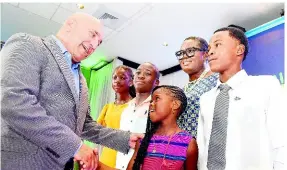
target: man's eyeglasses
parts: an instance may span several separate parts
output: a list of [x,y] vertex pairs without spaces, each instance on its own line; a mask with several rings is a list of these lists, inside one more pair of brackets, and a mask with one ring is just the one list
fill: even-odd
[[199,48],[191,47],[193,48],[188,48],[184,50],[182,50],[175,52],[175,54],[178,60],[182,60],[184,58],[184,54],[189,58],[194,56],[195,52],[198,51],[207,51]]

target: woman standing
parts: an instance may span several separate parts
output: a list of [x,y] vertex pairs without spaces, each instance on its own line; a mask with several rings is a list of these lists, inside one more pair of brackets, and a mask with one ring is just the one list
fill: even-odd
[[188,101],[186,109],[184,113],[180,116],[178,120],[178,124],[180,128],[189,132],[192,136],[196,137],[197,135],[198,116],[200,108],[200,96],[204,93],[212,89],[216,85],[218,78],[218,74],[211,72],[208,68],[206,62],[207,53],[208,49],[208,43],[203,38],[197,37],[189,37],[184,40],[180,50],[175,53],[176,56],[179,61],[181,67],[184,72],[188,74],[189,78],[189,83],[184,86],[184,91],[187,97]]

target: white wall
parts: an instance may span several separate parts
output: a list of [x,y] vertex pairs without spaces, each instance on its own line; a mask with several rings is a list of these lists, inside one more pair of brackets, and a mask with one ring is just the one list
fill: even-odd
[[[186,85],[189,81],[189,77],[188,74],[187,74],[182,70],[176,72],[166,75],[167,76],[162,76],[160,79],[160,84],[163,85],[172,85],[177,86],[183,88],[185,84]],[[210,68],[208,63],[207,60],[204,63],[204,65],[205,69],[209,70]]]
[[188,75],[184,72],[181,70],[176,72],[163,76],[160,77],[160,85],[172,85],[177,86],[181,88],[183,88],[185,84],[187,84],[189,80]]
[[[179,87],[182,88],[187,84],[189,79],[187,74],[181,70],[164,76],[161,75],[160,78],[160,85],[174,85]],[[122,61],[121,61],[117,59],[116,60],[118,61],[116,66],[122,65]],[[136,69],[130,67],[132,70],[135,75]]]

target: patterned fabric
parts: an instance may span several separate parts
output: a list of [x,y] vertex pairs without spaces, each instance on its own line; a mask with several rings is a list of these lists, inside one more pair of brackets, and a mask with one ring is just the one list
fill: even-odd
[[227,126],[228,116],[229,100],[229,96],[228,91],[232,88],[226,84],[222,84],[219,86],[220,92],[216,99],[213,118],[211,135],[210,137],[208,155],[208,160],[207,165],[208,169],[224,170],[225,168],[226,163],[225,154],[226,146]]
[[214,87],[215,87],[219,76],[217,73],[215,73],[203,79],[201,79],[194,87],[195,81],[191,82],[188,83],[184,88],[185,93],[187,97],[187,106],[185,112],[181,114],[181,115],[178,120],[178,124],[180,128],[184,130],[189,132],[192,136],[196,137],[197,136],[198,116],[200,108],[200,96]]
[[71,68],[66,61],[59,47],[50,35],[42,40],[42,38],[23,33],[19,33],[12,36],[7,42],[1,52],[1,140],[1,170],[44,170],[48,169],[59,170],[63,170],[66,163],[73,156],[80,145],[82,138],[126,153],[129,148],[128,142],[130,135],[129,133],[102,127],[92,120],[89,109],[88,90],[85,79],[81,73],[79,79],[81,84],[79,94],[77,92]]
[[[183,131],[176,134],[170,139],[169,138],[171,137],[167,136],[153,135],[150,142],[147,152],[147,154],[145,158],[143,163],[142,170],[167,170],[165,169],[172,170],[179,170],[184,168],[184,163],[186,159],[186,154],[188,146],[192,138],[192,136],[188,133],[190,132]],[[155,148],[156,152],[152,152]],[[170,141],[169,145],[168,146],[169,139]],[[164,160],[164,156],[165,154],[165,158]]]
[[73,74],[75,82],[75,86],[78,93],[79,93],[80,89],[79,71],[80,63],[81,62],[75,63],[73,63],[72,60],[72,56],[67,50],[61,42],[56,36],[52,35],[51,37],[52,37],[60,48],[69,66],[71,66],[71,70]]

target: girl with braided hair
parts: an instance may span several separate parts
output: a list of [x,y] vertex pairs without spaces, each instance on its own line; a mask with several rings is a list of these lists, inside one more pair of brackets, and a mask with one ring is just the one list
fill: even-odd
[[187,99],[182,89],[178,88],[180,87],[164,85],[155,87],[152,93],[152,100],[150,105],[145,137],[137,143],[134,154],[128,165],[128,170],[167,170],[179,170],[183,169],[188,170],[196,170],[197,168],[198,148],[195,139],[187,132],[180,129],[177,124],[177,119],[185,109],[187,104]]

